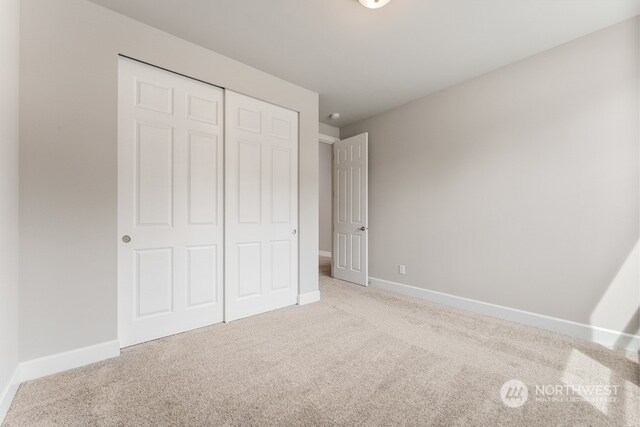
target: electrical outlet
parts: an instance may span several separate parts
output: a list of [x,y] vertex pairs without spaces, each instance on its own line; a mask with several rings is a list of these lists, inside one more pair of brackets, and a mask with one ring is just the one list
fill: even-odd
[[406,274],[406,269],[405,265],[399,265],[399,274],[404,275]]

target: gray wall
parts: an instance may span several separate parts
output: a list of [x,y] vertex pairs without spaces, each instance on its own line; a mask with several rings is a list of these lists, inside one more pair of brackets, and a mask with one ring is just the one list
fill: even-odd
[[[19,150],[18,127],[19,45],[19,0],[3,0],[0,4],[0,399],[2,399],[18,363],[18,228],[19,224],[18,185],[18,154]],[[2,418],[3,408],[0,408],[0,423]]]
[[317,291],[318,204],[318,95],[312,92],[83,0],[23,0],[21,22],[21,172],[21,246],[20,357],[25,360],[117,339],[117,152],[117,62],[119,53],[237,91],[300,112],[300,209],[300,280],[302,293]]
[[[578,322],[632,333],[638,331],[638,264],[636,247],[639,234],[639,19],[635,18],[382,114],[341,129],[342,138],[369,131],[370,151],[370,276]],[[398,275],[398,264],[406,264],[407,276]]]
[[319,143],[319,236],[319,251],[332,252],[332,145],[324,143]]
[[[332,252],[332,145],[324,143],[319,143],[319,251]],[[340,138],[340,129],[320,122],[319,127],[320,134],[336,138]]]
[[329,136],[336,138],[340,138],[340,129],[334,126],[328,125],[323,123],[319,123],[319,133],[324,135]]

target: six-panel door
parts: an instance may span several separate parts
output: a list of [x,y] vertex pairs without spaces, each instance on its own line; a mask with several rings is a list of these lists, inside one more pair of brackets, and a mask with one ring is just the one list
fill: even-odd
[[333,244],[332,277],[366,286],[368,285],[368,150],[368,134],[364,133],[335,143],[333,149]]
[[225,155],[225,320],[229,321],[294,304],[297,300],[298,280],[298,237],[297,232],[298,210],[298,113],[227,90],[225,94],[225,114],[226,118]]
[[222,89],[124,58],[119,59],[118,157],[119,303],[119,339],[123,347],[223,321],[223,183],[224,93]]

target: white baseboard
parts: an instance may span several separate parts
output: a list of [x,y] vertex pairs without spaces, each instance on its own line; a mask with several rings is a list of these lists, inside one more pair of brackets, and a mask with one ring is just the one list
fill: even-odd
[[69,351],[22,362],[17,366],[10,381],[0,395],[0,425],[1,425],[10,407],[19,385],[23,382],[83,366],[121,355],[119,341],[115,340]]
[[320,291],[312,291],[314,292],[310,292],[303,294],[299,294],[298,297],[298,305],[304,305],[309,304],[320,301]]
[[452,295],[376,278],[370,277],[371,286],[404,295],[447,305],[502,319],[516,322],[563,334],[579,339],[596,343],[609,348],[623,349],[635,352],[640,351],[640,336],[593,326],[526,311]]
[[1,426],[6,416],[20,384],[20,365],[17,365],[11,378],[9,382],[5,387],[0,396],[0,424]]
[[320,250],[319,252],[319,256],[326,257],[332,257],[332,252],[328,251],[324,251]]
[[20,377],[21,382],[27,381],[94,363],[111,358],[116,357],[120,355],[120,346],[119,341],[115,340],[77,349],[39,358],[23,362],[20,365],[21,372]]

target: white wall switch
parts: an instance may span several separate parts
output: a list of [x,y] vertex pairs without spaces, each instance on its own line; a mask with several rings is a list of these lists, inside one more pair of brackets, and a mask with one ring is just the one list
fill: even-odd
[[404,275],[406,274],[406,269],[405,265],[399,265],[399,274]]

